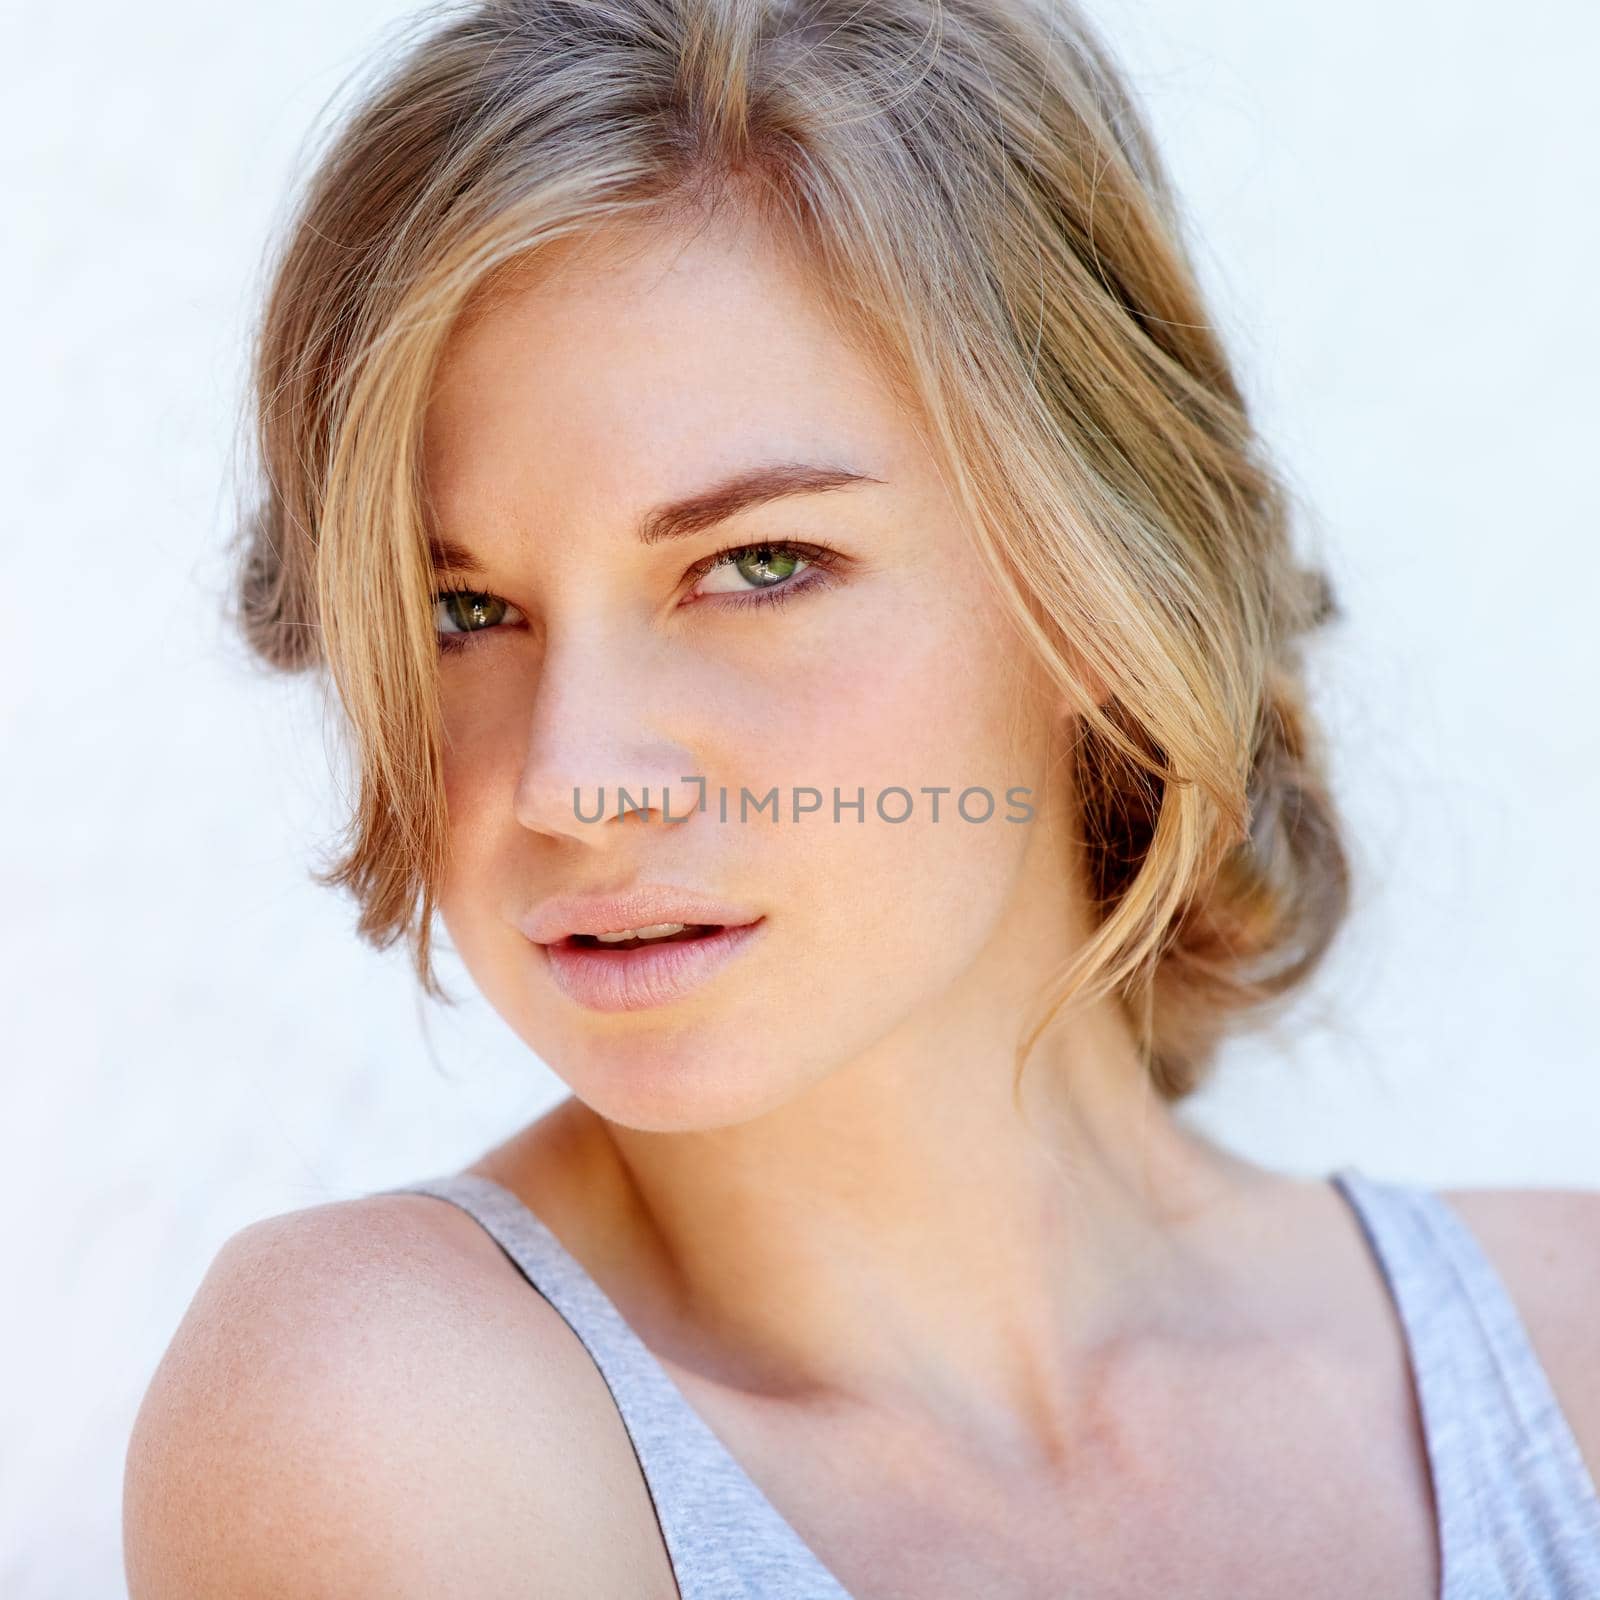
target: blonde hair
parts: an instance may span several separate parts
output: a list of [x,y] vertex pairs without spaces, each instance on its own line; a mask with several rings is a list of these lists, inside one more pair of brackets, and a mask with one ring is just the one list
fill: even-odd
[[1005,606],[1080,716],[1072,759],[1094,931],[1053,985],[1019,1059],[1068,1002],[1113,994],[1126,1009],[1156,1089],[1173,1101],[1197,1088],[1223,1037],[1308,978],[1344,918],[1350,875],[1302,682],[1301,637],[1335,612],[1327,582],[1291,552],[1288,488],[1264,455],[1223,348],[1203,309],[1172,189],[1126,87],[1084,19],[1064,0],[489,0],[420,14],[421,32],[364,92],[308,179],[273,264],[254,354],[251,407],[261,480],[239,534],[233,617],[260,658],[281,669],[325,668],[346,713],[360,781],[341,856],[317,880],[354,893],[361,936],[380,949],[406,936],[424,992],[446,999],[432,972],[430,929],[447,849],[431,572],[418,462],[429,383],[450,330],[546,244],[615,222],[691,220],[738,202],[804,252],[819,292],[925,422]]

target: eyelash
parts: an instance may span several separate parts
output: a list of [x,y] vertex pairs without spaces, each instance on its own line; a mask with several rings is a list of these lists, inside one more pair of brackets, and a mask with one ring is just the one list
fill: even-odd
[[[800,593],[826,587],[833,581],[829,574],[840,558],[836,552],[818,546],[793,542],[766,541],[729,547],[695,564],[687,576],[695,581],[723,565],[731,565],[750,555],[799,556],[807,565],[786,581],[736,595],[724,593],[704,596],[697,604],[711,599],[726,609],[740,610],[753,606],[771,606],[786,603]],[[437,632],[441,653],[450,654],[466,648],[475,637],[495,631],[492,626],[453,633]],[[433,597],[435,605],[449,597],[461,595],[490,600],[500,598],[462,583],[438,589]]]

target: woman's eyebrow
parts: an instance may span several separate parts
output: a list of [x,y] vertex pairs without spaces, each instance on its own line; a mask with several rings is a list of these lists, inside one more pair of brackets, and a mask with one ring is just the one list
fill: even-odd
[[864,482],[880,483],[884,480],[847,468],[800,463],[770,463],[753,467],[655,509],[642,518],[636,533],[640,542],[648,545],[696,534],[754,506],[785,497],[825,491]]
[[[649,545],[692,536],[753,507],[787,497],[823,492],[862,483],[884,483],[883,479],[850,468],[804,463],[781,462],[753,466],[649,511],[641,519],[635,532],[639,542]],[[487,570],[468,548],[440,535],[430,536],[430,553],[435,570],[478,576]]]

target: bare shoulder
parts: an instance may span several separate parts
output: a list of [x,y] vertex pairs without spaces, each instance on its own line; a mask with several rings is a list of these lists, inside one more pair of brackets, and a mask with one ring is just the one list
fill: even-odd
[[1600,1483],[1600,1190],[1561,1188],[1479,1188],[1439,1191],[1476,1238],[1509,1291],[1594,1478]]
[[477,1225],[456,1207],[424,1195],[384,1195],[323,1205],[254,1223],[229,1238],[214,1259],[151,1379],[130,1438],[124,1479],[124,1547],[131,1600],[186,1600],[206,1596],[501,1596],[630,1596],[675,1594],[646,1487],[600,1373],[557,1311],[526,1283]]

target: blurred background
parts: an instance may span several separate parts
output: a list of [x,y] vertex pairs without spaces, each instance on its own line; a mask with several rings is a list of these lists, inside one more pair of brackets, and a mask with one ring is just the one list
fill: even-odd
[[[343,816],[328,708],[315,690],[262,677],[219,624],[247,337],[266,244],[345,81],[407,14],[385,0],[100,4],[8,8],[0,28],[12,68],[0,113],[7,208],[4,552],[14,587],[3,640],[5,1071],[0,1086],[0,1592],[12,1600],[123,1596],[119,1497],[126,1436],[152,1370],[219,1244],[251,1220],[458,1168],[566,1092],[482,1002],[446,947],[439,974],[466,1002],[455,1012],[418,1002],[403,952],[376,955],[355,940],[352,906],[308,881]],[[1302,536],[1331,569],[1347,615],[1311,658],[1357,856],[1357,910],[1323,982],[1279,1031],[1238,1045],[1190,1116],[1241,1152],[1307,1175],[1350,1162],[1375,1175],[1435,1185],[1600,1185],[1600,1051],[1595,1030],[1600,772],[1596,435],[1600,335],[1591,305],[1600,169],[1590,71],[1600,52],[1600,9],[1563,0],[1500,7],[1415,0],[1265,7],[1253,0],[1087,0],[1144,101],[1186,204],[1207,284],[1266,433],[1315,516]]]

